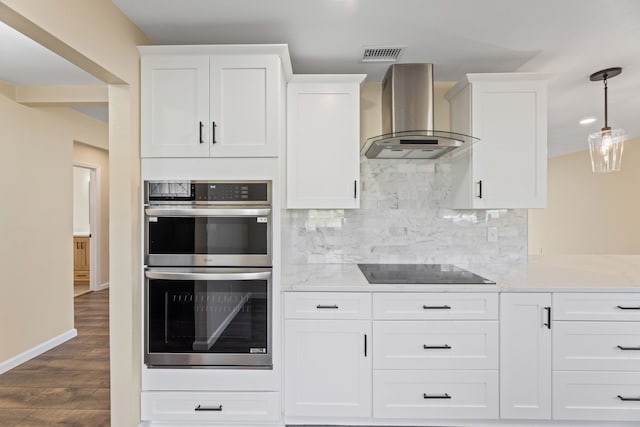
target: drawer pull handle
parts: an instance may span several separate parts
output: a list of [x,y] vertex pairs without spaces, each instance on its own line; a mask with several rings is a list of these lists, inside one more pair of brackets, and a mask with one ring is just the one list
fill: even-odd
[[424,399],[451,399],[452,397],[446,393],[441,395],[431,395],[424,393],[423,396]]
[[620,395],[616,396],[622,401],[639,401],[640,403],[640,397],[636,397],[632,398],[624,397]]
[[423,305],[423,309],[427,310],[430,309],[451,309],[451,306],[447,305],[439,306],[431,306]]
[[338,305],[317,305],[316,308],[319,309],[337,309],[339,308]]
[[441,345],[431,346],[424,344],[423,347],[423,349],[451,349],[452,347],[446,344],[445,345]]
[[640,306],[623,306],[617,305],[617,308],[623,310],[640,310]]
[[193,409],[196,411],[222,411],[223,409],[222,405],[216,406],[218,407],[204,407],[200,405]]
[[627,347],[618,345],[617,348],[621,350],[640,350],[640,347]]

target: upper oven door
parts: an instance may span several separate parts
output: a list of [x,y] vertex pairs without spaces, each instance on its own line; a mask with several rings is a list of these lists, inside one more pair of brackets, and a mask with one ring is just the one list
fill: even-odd
[[145,264],[149,266],[239,266],[268,267],[272,266],[271,237],[271,208],[254,206],[246,207],[204,207],[182,206],[145,207]]

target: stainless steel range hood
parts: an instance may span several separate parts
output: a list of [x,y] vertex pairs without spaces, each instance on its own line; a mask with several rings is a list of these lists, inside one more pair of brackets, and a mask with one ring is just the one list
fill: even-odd
[[419,159],[434,159],[452,151],[469,146],[478,139],[467,135],[451,132],[433,130],[433,64],[392,64],[387,71],[382,84],[382,135],[367,139],[361,151],[367,158],[390,159],[406,158]]

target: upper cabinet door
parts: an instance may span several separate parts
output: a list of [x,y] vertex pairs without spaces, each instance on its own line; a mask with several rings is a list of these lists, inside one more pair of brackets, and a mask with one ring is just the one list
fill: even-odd
[[279,109],[282,90],[279,57],[272,55],[217,55],[211,57],[210,79],[211,85],[210,99],[211,119],[208,125],[211,135],[211,157],[277,157],[280,126]]
[[209,56],[183,56],[143,57],[141,63],[141,157],[207,157],[209,153],[208,133],[209,111]]
[[359,182],[360,170],[359,139],[360,117],[360,84],[365,75],[341,76],[319,76],[296,76],[288,86],[287,109],[287,208],[324,208],[331,209],[358,208],[360,196]]
[[451,129],[457,132],[468,133],[480,139],[467,152],[453,158],[451,202],[451,208],[542,208],[546,206],[547,166],[547,109],[546,82],[538,76],[529,74],[469,74],[466,83],[453,89],[447,96],[451,106]]

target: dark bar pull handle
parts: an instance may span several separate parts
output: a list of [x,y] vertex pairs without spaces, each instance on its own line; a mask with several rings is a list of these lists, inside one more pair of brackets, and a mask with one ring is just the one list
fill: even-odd
[[431,346],[424,344],[423,347],[423,349],[451,349],[452,347],[446,344],[444,345]]
[[216,141],[216,136],[215,132],[216,128],[216,124],[214,120],[212,123],[212,144],[214,144],[218,141]]
[[204,407],[200,405],[193,409],[196,411],[222,411],[223,409],[222,405],[216,406],[218,407]]
[[338,305],[317,305],[316,308],[319,309],[337,309],[339,308]]
[[477,181],[478,189],[478,193],[477,198],[482,199],[483,195],[482,186],[482,180],[478,180],[480,181]]
[[622,306],[618,305],[617,308],[623,310],[640,310],[640,306]]
[[203,128],[204,126],[202,122],[200,120],[199,125],[199,142],[200,144],[204,143],[203,136]]
[[423,309],[427,310],[430,309],[451,309],[451,306],[447,305],[439,306],[431,306],[423,305]]
[[451,399],[452,397],[446,393],[445,393],[441,395],[431,395],[424,393],[423,394],[423,398],[426,399]]
[[625,350],[640,351],[640,347],[630,347],[622,346],[618,345],[617,348],[621,350]]
[[543,325],[547,327],[549,329],[551,329],[551,307],[544,307],[544,309],[546,312],[546,321]]
[[636,397],[632,398],[624,397],[620,395],[616,396],[622,401],[640,401],[640,397]]
[[364,334],[364,356],[367,357],[367,334]]
[[358,198],[357,197],[357,180],[354,180],[354,199]]

